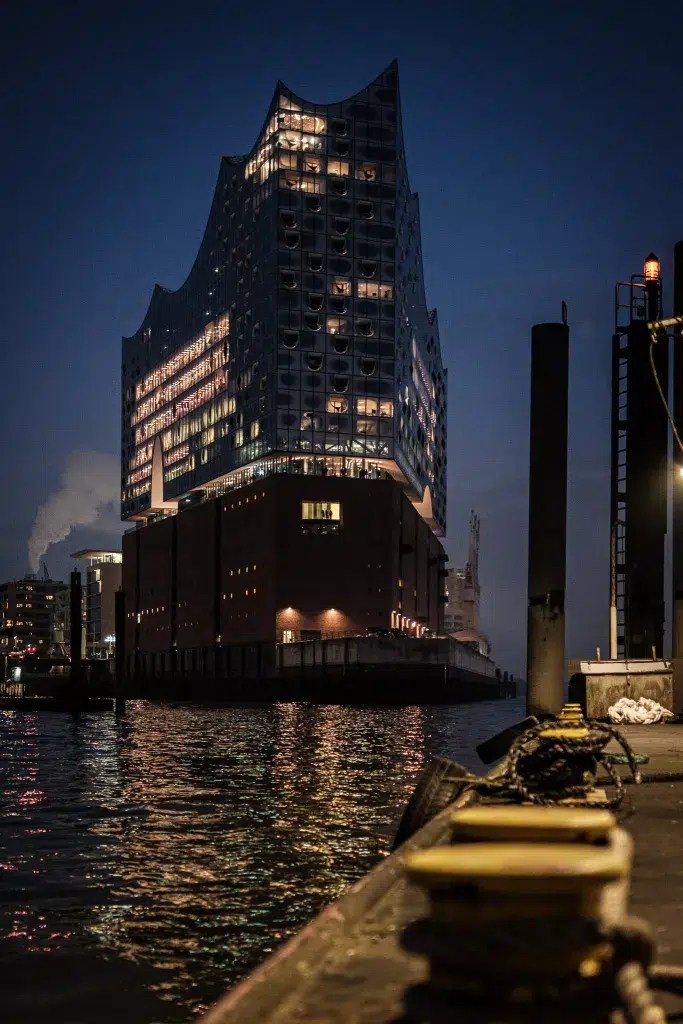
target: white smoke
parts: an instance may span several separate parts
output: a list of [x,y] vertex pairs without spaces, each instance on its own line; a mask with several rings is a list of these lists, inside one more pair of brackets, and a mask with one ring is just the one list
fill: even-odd
[[116,454],[91,451],[75,451],[69,456],[61,480],[60,486],[39,508],[28,544],[29,560],[32,572],[38,572],[41,558],[50,546],[64,540],[75,527],[91,525],[110,506],[119,501],[120,461]]

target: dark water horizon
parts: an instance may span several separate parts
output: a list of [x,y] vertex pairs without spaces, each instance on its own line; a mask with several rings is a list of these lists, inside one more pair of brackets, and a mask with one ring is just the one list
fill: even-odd
[[475,770],[484,770],[474,750],[479,742],[524,715],[524,699],[461,705],[376,707],[294,704],[213,706],[130,701],[125,716],[0,712],[0,968],[4,1022],[16,1022],[176,1024],[201,1012],[388,852],[403,807],[426,760],[446,755]]

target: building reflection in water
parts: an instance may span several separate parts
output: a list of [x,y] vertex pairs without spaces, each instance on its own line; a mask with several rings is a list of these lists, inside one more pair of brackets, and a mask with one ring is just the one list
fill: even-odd
[[[394,707],[370,708],[292,704],[226,707],[170,706],[132,702],[122,722],[107,716],[0,716],[0,788],[6,807],[2,821],[0,899],[8,912],[0,941],[0,967],[17,966],[16,993],[29,977],[39,980],[42,1005],[64,1007],[60,1020],[87,1016],[86,997],[101,1001],[100,1021],[113,1020],[123,1011],[128,1022],[179,1021],[208,1004],[387,852],[401,810],[427,757],[446,754],[476,763],[471,747],[517,714],[511,703],[449,708]],[[64,981],[70,962],[79,964],[80,983]],[[44,960],[59,962],[59,970],[45,969]]]

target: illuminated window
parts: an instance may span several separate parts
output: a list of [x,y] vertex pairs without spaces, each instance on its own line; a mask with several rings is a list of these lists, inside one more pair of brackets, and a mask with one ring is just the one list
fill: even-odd
[[327,317],[326,327],[327,333],[333,335],[344,335],[348,333],[348,322],[346,319],[338,317]]
[[326,130],[326,121],[322,117],[307,113],[284,112],[280,111],[276,116],[277,127],[281,130],[293,131],[316,135],[323,134]]
[[299,187],[301,191],[317,193],[324,191],[324,179],[317,179],[316,177],[303,175],[300,181]]
[[303,501],[301,515],[302,523],[302,533],[307,534],[335,534],[340,532],[342,515],[340,502]]
[[356,177],[362,180],[373,181],[377,179],[377,168],[375,164],[367,163],[360,163],[357,168]]
[[296,153],[280,152],[278,159],[278,165],[280,169],[297,169],[298,165],[298,157]]
[[328,165],[327,169],[329,174],[344,176],[349,176],[349,162],[344,160],[328,160]]
[[393,285],[383,282],[375,282],[359,281],[357,284],[357,296],[363,298],[380,298],[389,300],[393,298]]
[[389,400],[382,400],[375,398],[356,398],[356,413],[362,416],[372,416],[389,417],[393,416],[393,402]]
[[251,423],[250,430],[250,437],[252,440],[257,438],[260,434],[260,424],[258,420]]
[[[351,292],[351,283],[349,279],[338,277],[333,280],[333,282],[330,290],[332,294],[349,296]],[[359,296],[360,294],[360,283],[359,285]]]
[[323,429],[323,421],[320,415],[310,412],[303,412],[300,425],[300,430],[304,431],[309,430],[319,430]]
[[325,168],[322,160],[319,156],[305,155],[303,159],[303,170],[308,173],[319,173]]
[[335,395],[333,396],[329,396],[327,400],[327,412],[332,413],[340,414],[348,412],[348,398],[341,396]]

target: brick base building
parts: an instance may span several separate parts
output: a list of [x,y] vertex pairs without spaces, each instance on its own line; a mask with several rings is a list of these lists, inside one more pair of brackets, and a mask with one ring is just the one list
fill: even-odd
[[445,597],[446,556],[441,543],[394,480],[291,475],[268,477],[218,498],[182,508],[178,513],[125,534],[123,581],[126,607],[126,652],[149,655],[238,643],[270,643],[348,634],[362,635],[376,629],[403,629],[416,636],[440,631]]

